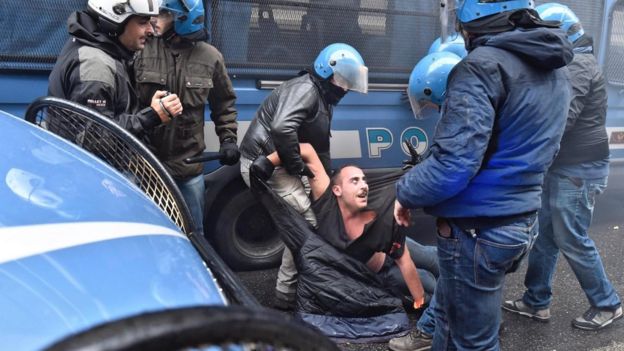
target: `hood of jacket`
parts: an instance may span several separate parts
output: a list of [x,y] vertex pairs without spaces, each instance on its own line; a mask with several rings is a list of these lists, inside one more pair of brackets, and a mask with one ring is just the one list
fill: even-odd
[[99,31],[99,27],[96,20],[84,11],[78,11],[71,14],[67,21],[69,34],[73,36],[78,41],[86,45],[94,47],[102,50],[113,57],[119,59],[127,60],[133,57],[134,53],[126,49],[115,39]]
[[516,54],[524,59],[533,66],[545,69],[556,69],[566,66],[572,59],[574,55],[572,45],[568,40],[564,32],[560,29],[542,28],[518,28],[511,31],[494,34],[488,34],[478,37],[471,41],[471,50],[479,46],[489,46],[503,49]]

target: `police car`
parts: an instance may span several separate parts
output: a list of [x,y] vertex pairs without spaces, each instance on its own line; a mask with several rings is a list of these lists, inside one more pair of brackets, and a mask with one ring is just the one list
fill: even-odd
[[[43,101],[33,104],[29,112],[38,126],[0,110],[0,143],[4,152],[0,162],[0,286],[0,346],[12,350],[123,349],[162,350],[201,345],[235,344],[240,349],[249,349],[252,342],[298,349],[335,349],[333,345],[315,331],[260,309],[253,298],[203,239],[194,236],[183,205],[177,202],[179,195],[159,174],[157,165],[143,149],[121,156],[117,164],[111,158],[112,153],[122,153],[124,145],[132,151],[132,142],[124,144],[123,135],[99,126],[96,120],[85,120],[90,112],[63,101]],[[81,122],[73,138],[69,134],[71,123]]]

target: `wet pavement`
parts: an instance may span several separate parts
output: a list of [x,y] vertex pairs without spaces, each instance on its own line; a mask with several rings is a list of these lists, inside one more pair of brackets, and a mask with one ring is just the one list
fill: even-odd
[[[553,300],[551,307],[551,319],[549,323],[541,323],[503,311],[505,329],[501,334],[501,346],[503,350],[518,351],[562,351],[575,350],[610,351],[624,351],[624,318],[598,332],[579,330],[571,326],[571,320],[585,312],[589,305],[574,275],[564,258],[560,258],[554,279]],[[597,200],[594,223],[590,229],[590,234],[598,246],[606,271],[616,290],[620,295],[624,294],[624,184],[615,183]],[[263,305],[272,306],[273,292],[277,269],[263,271],[249,272],[242,272],[238,274]],[[520,297],[524,290],[523,283],[526,261],[517,272],[508,275],[504,291],[504,299],[514,299]],[[387,350],[386,344],[347,344],[340,347],[345,350]],[[432,238],[421,238],[420,242],[431,243]]]

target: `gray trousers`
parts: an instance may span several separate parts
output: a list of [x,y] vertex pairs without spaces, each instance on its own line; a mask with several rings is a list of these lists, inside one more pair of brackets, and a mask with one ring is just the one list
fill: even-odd
[[[277,166],[271,178],[267,182],[270,187],[290,205],[303,215],[306,220],[316,228],[317,224],[316,218],[311,208],[311,202],[309,197],[310,187],[307,177],[293,176],[287,173],[285,169]],[[285,248],[283,253],[281,265],[277,277],[276,290],[285,294],[295,294],[298,273],[295,266],[293,256],[289,249]],[[241,174],[245,183],[250,187],[249,168],[252,161],[241,156],[240,160]]]

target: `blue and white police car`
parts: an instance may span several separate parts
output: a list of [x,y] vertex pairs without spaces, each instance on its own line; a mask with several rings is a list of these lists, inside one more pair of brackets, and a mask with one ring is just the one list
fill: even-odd
[[[159,166],[146,163],[138,153],[121,159],[126,169],[113,168],[101,145],[87,153],[87,135],[94,130],[92,121],[81,128],[73,139],[53,127],[54,123],[66,127],[82,110],[72,112],[72,106],[61,101],[40,105],[37,116],[46,116],[47,121],[37,126],[22,119],[0,111],[0,217],[0,348],[15,350],[65,349],[126,350],[172,349],[197,345],[220,345],[227,341],[245,350],[253,339],[296,349],[331,349],[335,347],[316,332],[260,309],[251,296],[202,238],[194,237],[191,229],[184,233],[185,223],[176,223],[175,204],[167,203],[178,189],[167,189],[167,183],[155,178],[146,183],[139,177]],[[96,135],[114,153],[122,152],[119,145],[109,144],[115,137],[108,131]],[[279,335],[290,327],[289,335]],[[226,307],[235,304],[247,307]]]

